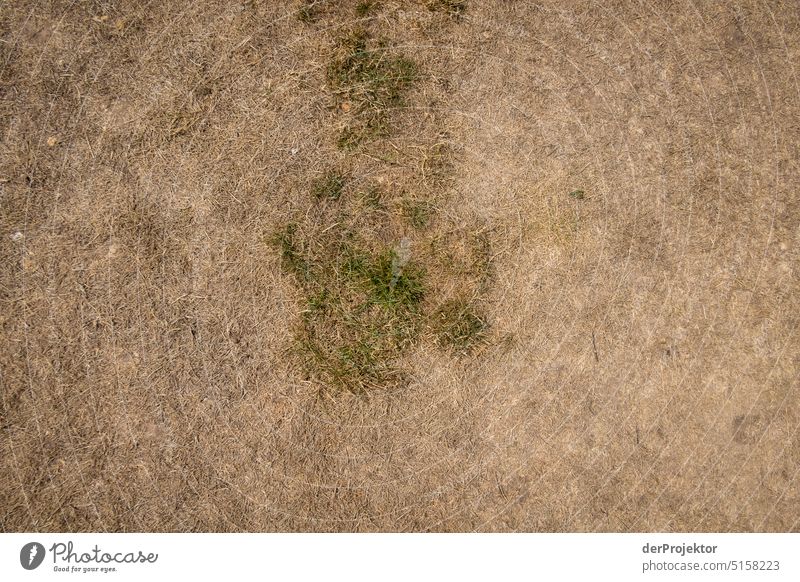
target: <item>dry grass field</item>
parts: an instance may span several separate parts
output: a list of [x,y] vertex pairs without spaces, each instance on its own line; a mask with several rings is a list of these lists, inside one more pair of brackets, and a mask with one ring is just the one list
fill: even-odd
[[0,531],[800,531],[800,277],[800,9],[794,0],[524,1],[501,0],[8,1],[0,9]]

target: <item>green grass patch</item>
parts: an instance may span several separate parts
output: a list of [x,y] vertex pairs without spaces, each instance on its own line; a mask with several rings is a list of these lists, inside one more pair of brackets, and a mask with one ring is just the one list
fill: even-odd
[[386,211],[386,204],[384,203],[382,190],[376,186],[372,186],[364,193],[363,198],[364,203],[367,208],[374,211]]
[[463,16],[467,8],[467,2],[464,0],[429,0],[428,7],[431,11],[440,11],[446,13],[452,18],[458,20]]
[[446,303],[436,312],[435,319],[439,344],[443,346],[453,348],[461,351],[468,350],[484,338],[487,325],[484,319],[477,314],[473,305],[469,302],[462,300],[454,300]]
[[296,336],[295,346],[309,374],[328,386],[359,393],[378,386],[387,386],[404,377],[398,363],[405,348],[418,339],[424,315],[419,307],[426,293],[425,270],[411,259],[407,245],[400,243],[394,248],[373,249],[345,226],[322,229],[303,239],[296,223],[290,223],[276,232],[271,239],[281,258],[281,269],[295,277],[304,295],[305,306]]
[[338,40],[337,55],[328,67],[328,78],[335,91],[346,94],[358,100],[361,106],[368,106],[383,109],[401,103],[404,92],[408,89],[417,77],[417,68],[414,62],[404,56],[391,54],[387,46],[380,43],[376,46],[369,46],[370,38],[364,30],[357,30]]
[[384,43],[371,38],[364,30],[356,30],[338,39],[333,57],[327,69],[328,82],[335,94],[351,103],[353,122],[338,136],[337,145],[342,149],[352,149],[364,141],[388,134],[388,115],[392,109],[402,106],[405,95],[419,76],[418,68],[414,61],[400,54],[396,54]]
[[363,17],[367,15],[377,7],[378,3],[374,0],[362,0],[356,5],[355,10],[356,14]]
[[289,223],[270,237],[280,257],[282,270],[293,276],[303,296],[301,314],[295,332],[295,351],[308,375],[326,389],[343,390],[362,395],[372,389],[399,386],[407,380],[403,365],[408,348],[430,337],[442,348],[464,355],[485,339],[487,324],[473,302],[464,300],[436,301],[436,293],[460,280],[464,289],[479,292],[488,273],[488,238],[478,232],[462,243],[460,257],[431,257],[426,246],[415,247],[407,237],[391,245],[381,244],[374,238],[360,235],[356,226],[363,217],[356,218],[348,225],[341,208],[336,217],[326,216],[323,222],[331,224],[300,228],[296,222]]
[[314,376],[323,381],[327,387],[350,392],[356,394],[365,394],[368,390],[386,386],[395,382],[403,376],[402,372],[393,365],[389,357],[381,348],[378,342],[372,341],[367,337],[350,341],[332,342],[328,339],[322,340],[307,334],[298,344],[299,353]]
[[306,258],[306,253],[304,244],[297,231],[298,227],[295,223],[289,223],[272,236],[271,243],[279,250],[283,270],[303,281],[308,279],[310,275],[310,265]]
[[346,126],[339,134],[336,141],[337,147],[342,150],[352,150],[358,147],[363,140],[366,133],[361,128],[350,126]]
[[317,4],[317,0],[305,0],[304,4],[300,7],[297,13],[298,20],[304,23],[311,23],[317,18],[318,14]]
[[423,229],[428,225],[434,213],[435,208],[431,202],[425,199],[403,199],[402,204],[403,214],[412,226],[417,229]]
[[321,178],[314,184],[313,191],[314,197],[318,200],[338,200],[341,196],[346,183],[346,177],[334,172],[329,172]]
[[416,310],[425,293],[424,282],[424,270],[412,264],[402,265],[396,250],[392,249],[372,258],[364,273],[367,277],[369,299],[372,303],[388,309],[414,311]]
[[[358,168],[357,164],[334,165],[312,183],[306,195],[311,201],[307,211],[277,231],[270,239],[280,258],[281,269],[292,276],[302,297],[292,347],[308,378],[325,389],[361,393],[405,384],[409,349],[422,341],[464,353],[484,338],[486,323],[470,302],[438,300],[435,294],[457,288],[476,297],[489,279],[491,256],[487,238],[474,233],[449,231],[439,237],[430,226],[438,203],[453,174],[453,155],[447,143],[447,134],[441,131],[414,148],[412,156],[396,148],[371,153],[370,159],[411,169],[415,174],[413,186],[397,188],[397,180],[382,181],[385,192],[376,185],[357,190],[337,167]],[[411,88],[420,76],[416,63],[360,29],[339,37],[326,72],[344,126],[337,139],[338,148],[347,151],[389,134],[393,110],[403,105]],[[438,2],[435,9],[461,15],[465,5],[459,2]],[[356,13],[363,17],[377,6],[372,0],[357,3]]]

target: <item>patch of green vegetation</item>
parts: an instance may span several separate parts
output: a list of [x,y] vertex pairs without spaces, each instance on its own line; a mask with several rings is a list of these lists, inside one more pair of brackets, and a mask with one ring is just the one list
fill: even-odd
[[351,150],[356,148],[361,143],[363,135],[361,131],[354,127],[348,126],[341,131],[337,139],[337,147],[342,150]]
[[369,300],[373,303],[389,309],[415,311],[425,293],[423,281],[424,273],[422,269],[412,265],[403,265],[396,251],[392,249],[373,257],[367,265],[364,273],[367,277],[369,289]]
[[[336,165],[315,180],[306,195],[314,201],[305,213],[276,232],[270,239],[280,258],[281,269],[293,277],[302,296],[301,313],[294,336],[293,350],[308,376],[324,390],[341,390],[363,395],[373,388],[388,388],[406,382],[403,367],[409,347],[424,340],[464,354],[485,337],[486,323],[470,301],[436,299],[437,291],[456,288],[477,298],[490,278],[491,256],[488,237],[461,229],[438,234],[430,227],[440,195],[447,187],[454,171],[447,133],[441,132],[422,141],[410,154],[397,148],[369,152],[372,160],[414,171],[413,196],[382,190],[377,183],[392,189],[396,181],[376,180],[375,184],[356,191],[349,177],[335,168],[360,166]],[[338,39],[327,72],[328,85],[346,124],[337,139],[337,146],[346,152],[389,134],[393,118],[390,111],[403,105],[410,89],[420,76],[415,63],[363,30],[355,30]],[[462,15],[465,2],[439,0],[429,5],[454,17]],[[388,237],[400,236],[398,229],[426,241],[418,252],[407,235],[393,245]],[[378,3],[373,0],[363,0],[354,6],[359,17],[369,14]],[[313,18],[316,3],[309,0],[307,19]]]
[[414,228],[419,229],[423,229],[428,225],[433,214],[434,208],[432,203],[425,199],[404,199],[402,205],[404,215]]
[[374,110],[366,110],[361,112],[353,122],[342,130],[337,137],[336,144],[339,149],[345,151],[350,151],[354,150],[364,143],[369,143],[386,136],[390,135],[390,126],[388,122],[386,111]]
[[297,277],[301,280],[307,280],[310,275],[310,266],[305,257],[306,253],[304,244],[297,234],[297,225],[294,223],[290,223],[274,234],[271,241],[278,249],[280,253],[282,268],[287,272]]
[[401,55],[391,55],[387,47],[381,43],[377,46],[369,47],[370,38],[364,30],[357,30],[339,40],[337,55],[328,68],[328,79],[335,90],[359,99],[365,105],[381,109],[400,104],[404,93],[417,77],[417,68],[414,62]]
[[304,23],[309,23],[315,20],[318,15],[317,5],[317,0],[305,0],[305,2],[300,8],[297,13],[297,19]]
[[481,232],[470,237],[470,252],[469,270],[471,274],[476,280],[480,289],[485,289],[491,281],[493,276],[492,254],[490,238],[486,232]]
[[431,11],[441,11],[447,13],[452,18],[457,20],[461,18],[466,11],[467,7],[467,2],[464,0],[430,0],[427,5]]
[[364,30],[356,30],[338,40],[334,57],[328,67],[327,74],[329,84],[337,95],[345,97],[351,102],[356,122],[341,133],[336,144],[343,149],[351,149],[367,139],[382,136],[388,133],[387,117],[390,110],[402,105],[405,94],[419,76],[416,63],[402,55],[392,54],[389,47],[383,43],[374,41]]
[[397,364],[406,346],[418,337],[423,315],[419,306],[426,292],[424,269],[412,261],[401,245],[396,248],[371,249],[344,225],[323,229],[306,240],[300,240],[298,228],[293,222],[278,231],[271,239],[281,256],[281,266],[286,272],[295,276],[305,297],[302,322],[296,336],[296,347],[309,372],[327,385],[360,393],[370,387],[389,384],[403,376]]
[[340,273],[345,280],[365,291],[367,303],[381,306],[388,309],[414,311],[424,295],[424,270],[414,265],[403,264],[395,249],[389,249],[373,255],[349,246],[341,251]]
[[579,190],[574,190],[569,193],[570,196],[578,200],[583,200],[585,197],[585,192],[582,190],[577,189]]
[[366,394],[368,390],[393,385],[402,379],[404,375],[392,362],[391,351],[381,345],[380,338],[366,338],[335,343],[320,340],[307,335],[298,345],[300,354],[306,362],[307,368],[330,388],[348,391],[355,394]]
[[372,210],[385,210],[386,208],[383,199],[383,193],[380,188],[376,186],[373,186],[368,189],[363,198],[366,206]]
[[322,200],[326,199],[333,200],[337,200],[341,197],[346,181],[345,177],[335,172],[329,172],[317,181],[313,189],[314,197],[318,200]]
[[438,340],[440,345],[463,351],[471,348],[483,339],[487,325],[484,319],[479,316],[471,303],[463,300],[454,300],[446,303],[436,312],[436,319]]
[[423,172],[425,179],[434,184],[442,184],[447,178],[451,176],[453,167],[451,150],[447,143],[437,143],[428,149],[426,156],[423,162]]
[[377,3],[375,0],[361,0],[356,6],[355,11],[358,16],[365,16],[368,14],[376,7]]
[[315,293],[313,292],[309,295],[307,300],[308,306],[308,313],[317,313],[325,311],[329,306],[328,302],[330,297],[328,289],[323,287],[322,289]]
[[370,383],[382,380],[384,370],[378,355],[375,345],[366,340],[361,340],[349,345],[345,345],[337,348],[332,363],[335,367],[331,370],[340,380],[346,380],[351,385],[350,379],[356,378],[360,380],[354,385],[358,388],[362,388]]

